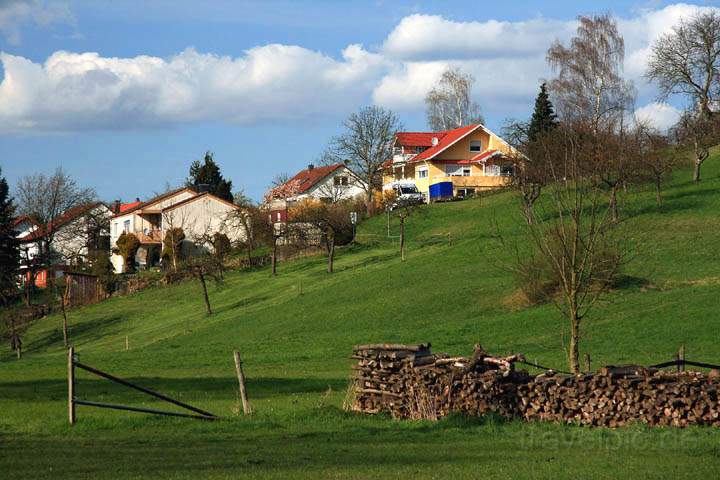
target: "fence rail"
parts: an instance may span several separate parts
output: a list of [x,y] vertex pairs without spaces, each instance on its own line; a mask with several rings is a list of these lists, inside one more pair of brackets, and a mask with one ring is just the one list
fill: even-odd
[[[219,418],[213,414],[160,393],[133,383],[79,362],[72,346],[68,351],[68,402],[69,422],[72,426],[76,421],[76,405],[154,414],[208,420],[215,420]],[[192,414],[147,408],[90,401],[76,398],[75,368],[78,368],[127,387],[193,412]]]

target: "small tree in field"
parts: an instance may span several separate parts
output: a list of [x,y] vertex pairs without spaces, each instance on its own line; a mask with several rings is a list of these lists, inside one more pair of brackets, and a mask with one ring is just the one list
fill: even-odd
[[181,270],[189,274],[198,280],[200,285],[206,312],[208,316],[213,313],[208,292],[207,279],[212,279],[219,285],[222,281],[222,265],[214,255],[205,254],[190,256],[181,263]]
[[352,235],[352,224],[350,218],[351,207],[350,203],[345,201],[331,204],[315,200],[306,200],[301,202],[290,211],[293,222],[303,223],[317,230],[320,234],[327,253],[327,273],[333,273],[335,246],[350,240]]
[[124,273],[131,273],[135,271],[135,256],[140,246],[140,242],[136,235],[132,233],[123,232],[116,242],[119,253],[123,260],[123,269]]
[[679,144],[685,147],[691,152],[694,166],[693,179],[695,183],[699,182],[701,178],[701,166],[709,156],[710,152],[710,148],[720,142],[720,118],[717,116],[707,116],[691,110],[688,110],[684,112],[674,130],[674,133]]
[[[580,372],[579,351],[582,322],[595,304],[610,288],[626,256],[626,246],[612,218],[610,206],[601,200],[602,194],[595,184],[586,177],[587,163],[592,163],[598,150],[604,147],[593,142],[592,126],[571,126],[563,125],[542,139],[536,153],[548,167],[551,180],[547,198],[542,197],[533,212],[533,221],[527,224],[527,237],[530,251],[517,255],[515,273],[523,285],[541,283],[544,291],[568,320],[570,333],[567,355],[570,368],[575,374]],[[545,278],[537,279],[538,272],[542,272]]]
[[671,145],[667,136],[661,134],[656,130],[643,123],[639,123],[634,131],[632,140],[635,144],[634,150],[637,156],[638,178],[652,182],[655,190],[656,202],[659,207],[662,203],[661,191],[663,182],[670,176],[674,167],[678,153],[677,148]]
[[163,242],[163,248],[161,254],[162,258],[169,260],[172,264],[174,272],[178,272],[178,263],[182,256],[182,244],[185,239],[185,234],[182,228],[176,227],[167,230]]

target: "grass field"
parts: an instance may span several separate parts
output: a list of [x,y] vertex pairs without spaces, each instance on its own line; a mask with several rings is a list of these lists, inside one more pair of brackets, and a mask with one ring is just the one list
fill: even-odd
[[[17,362],[5,344],[0,347],[0,478],[399,478],[478,478],[693,478],[714,476],[720,467],[720,432],[712,429],[596,429],[453,417],[433,423],[356,416],[341,409],[350,370],[350,346],[364,342],[432,342],[434,351],[468,355],[477,341],[492,353],[521,352],[540,363],[564,369],[565,323],[552,305],[515,309],[505,301],[514,291],[513,279],[503,267],[511,256],[495,239],[498,229],[510,239],[520,232],[519,208],[513,195],[504,193],[473,200],[425,207],[408,219],[408,261],[400,262],[395,240],[387,237],[386,217],[377,217],[360,226],[358,244],[340,249],[334,275],[325,274],[323,257],[307,258],[281,264],[276,279],[266,270],[229,273],[223,286],[210,288],[215,315],[206,316],[196,282],[156,288],[70,312],[70,337],[83,362],[172,395],[224,417],[219,422],[202,422],[78,407],[78,424],[67,426],[66,361],[58,316],[37,321],[25,337],[25,357]],[[595,365],[633,362],[649,364],[669,359],[680,344],[686,344],[687,358],[720,362],[718,299],[720,295],[720,155],[707,160],[701,185],[692,185],[688,171],[680,171],[665,193],[665,206],[655,207],[653,192],[640,190],[625,197],[622,213],[634,248],[634,259],[625,270],[629,280],[596,308],[584,324],[582,350],[591,354]],[[165,408],[164,404],[80,372],[77,395],[83,399]],[[254,417],[239,417],[232,353],[236,347],[242,352]]]

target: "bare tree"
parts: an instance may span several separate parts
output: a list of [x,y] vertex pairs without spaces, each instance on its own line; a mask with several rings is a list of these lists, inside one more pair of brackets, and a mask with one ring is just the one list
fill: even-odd
[[190,256],[183,261],[181,270],[191,275],[197,279],[201,287],[204,303],[207,315],[213,314],[209,296],[207,282],[208,277],[214,280],[218,284],[222,283],[222,273],[223,267],[217,256],[206,253]]
[[549,276],[542,281],[551,286],[549,296],[568,320],[570,328],[568,359],[571,370],[576,373],[580,372],[579,353],[582,321],[594,305],[611,286],[626,256],[626,248],[612,218],[609,205],[602,201],[600,190],[586,177],[584,164],[594,161],[598,151],[602,151],[603,144],[596,144],[591,125],[571,126],[564,124],[540,140],[536,154],[547,167],[552,181],[548,184],[549,194],[541,198],[532,213],[533,221],[528,223],[527,230],[531,252],[517,254],[515,270],[522,282],[542,271]]
[[[73,209],[92,204],[97,196],[92,188],[81,188],[73,178],[66,174],[62,168],[58,168],[51,176],[36,174],[23,177],[17,184],[17,199],[20,213],[27,215],[35,219],[39,225],[32,235],[32,242],[21,249],[22,255],[22,265],[29,273],[26,279],[25,298],[26,303],[30,305],[30,289],[36,278],[39,271],[63,260],[61,256],[53,248],[63,216]],[[85,224],[79,224],[83,232],[87,229]]]
[[701,167],[704,162],[709,156],[711,147],[717,144],[720,139],[720,119],[716,116],[707,116],[692,110],[686,110],[681,117],[678,123],[674,129],[674,134],[678,143],[688,148],[692,153],[694,166],[693,177],[693,181],[697,183],[701,178]]
[[554,95],[559,112],[563,121],[572,122],[577,121],[588,122],[591,126],[594,134],[604,123],[617,123],[620,116],[631,107],[634,97],[634,89],[631,83],[624,81],[622,77],[622,66],[625,52],[624,41],[618,30],[615,20],[610,15],[592,16],[580,16],[576,35],[567,47],[556,41],[547,52],[547,60],[558,76],[548,83],[549,89]]
[[680,21],[669,33],[663,35],[653,43],[645,77],[659,86],[661,100],[673,94],[681,94],[691,98],[704,115],[710,116],[713,110],[713,105],[720,98],[720,15],[714,11],[708,11]]
[[425,98],[427,123],[430,129],[437,131],[449,130],[475,123],[482,123],[483,121],[478,104],[471,99],[471,91],[475,80],[473,76],[456,67],[445,70],[436,84],[427,94]]
[[357,179],[365,192],[368,209],[372,209],[374,191],[381,189],[382,179],[381,167],[384,162],[392,158],[393,143],[396,132],[401,129],[401,124],[393,112],[377,106],[363,107],[359,112],[351,114],[343,123],[344,132],[332,139],[326,153],[326,159],[335,163],[345,163],[351,175]]
[[279,187],[287,183],[291,178],[291,176],[286,172],[281,172],[275,175],[274,175],[271,181],[271,187],[269,188]]
[[634,131],[632,140],[635,144],[634,150],[637,155],[638,179],[651,181],[655,190],[656,202],[659,207],[662,203],[661,191],[663,182],[669,177],[675,165],[677,150],[670,142],[667,136],[660,133],[645,123],[636,121],[637,125]]
[[291,211],[293,222],[306,225],[317,230],[320,234],[327,253],[327,272],[333,274],[335,249],[336,245],[351,239],[352,226],[350,217],[351,205],[346,201],[332,204],[310,199],[300,202]]

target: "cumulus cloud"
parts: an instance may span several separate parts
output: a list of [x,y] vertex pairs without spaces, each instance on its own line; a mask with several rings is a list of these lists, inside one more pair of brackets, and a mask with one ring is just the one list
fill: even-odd
[[[339,115],[369,102],[401,111],[422,111],[424,96],[447,67],[458,66],[476,77],[473,95],[492,122],[511,116],[527,115],[541,79],[551,76],[545,61],[546,50],[554,40],[568,41],[577,27],[576,20],[562,21],[540,17],[516,22],[489,20],[458,22],[437,15],[415,15],[403,18],[374,52],[357,45],[349,45],[337,57],[298,46],[273,44],[252,48],[237,58],[187,50],[168,58],[141,56],[126,58],[108,58],[96,53],[55,52],[43,64],[5,53],[0,54],[5,76],[0,84],[0,132],[33,131],[37,132],[105,128],[128,128],[170,125],[208,120],[244,123],[288,121],[324,115]],[[618,19],[620,29],[626,40],[626,76],[637,84],[643,104],[651,101],[654,92],[642,77],[651,43],[684,17],[708,8],[677,3],[660,9],[641,10],[632,17]],[[649,104],[637,111],[665,125],[672,119],[674,108],[661,104]],[[0,12],[0,30],[4,18]],[[27,2],[11,2],[11,6]]]
[[55,52],[43,65],[4,52],[0,57],[6,75],[0,86],[0,129],[7,131],[28,129],[43,130],[70,130],[96,128],[124,128],[210,120],[250,123],[271,119],[293,119],[332,112],[360,103],[379,79],[386,62],[381,56],[367,52],[360,45],[351,45],[343,51],[341,60],[336,60],[320,53],[299,47],[273,44],[254,48],[237,58],[205,54],[189,49],[169,59],[147,56],[128,58],[105,58],[96,53]]
[[24,25],[31,24],[42,26],[57,23],[75,25],[75,18],[67,4],[59,2],[36,0],[5,0],[0,3],[0,32],[11,45],[18,45],[21,41],[21,29]]
[[644,122],[657,129],[663,131],[667,130],[677,123],[682,113],[676,108],[666,103],[653,102],[635,110],[635,119],[640,122]]

